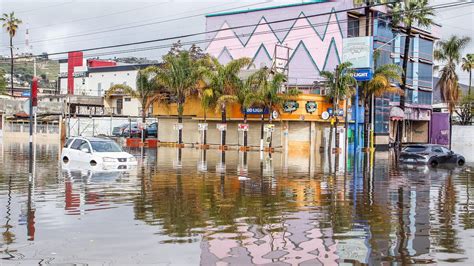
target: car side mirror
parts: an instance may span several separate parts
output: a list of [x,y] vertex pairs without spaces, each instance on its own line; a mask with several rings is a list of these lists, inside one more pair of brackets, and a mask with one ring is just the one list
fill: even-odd
[[449,151],[449,154],[452,155],[455,153],[453,151]]
[[90,150],[88,148],[84,148],[80,150],[85,153],[90,153]]

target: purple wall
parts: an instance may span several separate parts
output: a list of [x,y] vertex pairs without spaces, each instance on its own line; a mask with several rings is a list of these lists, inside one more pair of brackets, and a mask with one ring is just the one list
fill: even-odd
[[433,112],[432,115],[431,127],[430,132],[430,143],[434,144],[449,145],[449,114],[445,113]]

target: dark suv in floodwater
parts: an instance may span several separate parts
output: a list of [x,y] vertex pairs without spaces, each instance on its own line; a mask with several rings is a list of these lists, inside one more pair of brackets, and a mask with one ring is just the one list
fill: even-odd
[[442,146],[433,144],[416,144],[404,146],[400,155],[400,163],[421,163],[430,165],[435,167],[440,164],[445,163],[454,163],[458,165],[464,165],[466,159],[461,155],[457,154],[446,148]]

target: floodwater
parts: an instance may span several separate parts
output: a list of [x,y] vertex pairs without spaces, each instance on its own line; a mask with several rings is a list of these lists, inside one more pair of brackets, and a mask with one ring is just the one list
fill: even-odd
[[336,174],[328,162],[316,156],[315,160],[296,154],[287,156],[278,153],[261,156],[259,152],[240,153],[236,151],[227,151],[224,156],[217,150],[202,151],[193,149],[160,148],[156,150],[132,150],[139,160],[138,169],[128,173],[99,173],[86,170],[63,169],[58,159],[59,146],[54,144],[37,145],[33,178],[28,176],[28,144],[4,143],[0,148],[0,264],[116,264],[231,265],[270,264],[284,265],[385,264],[474,264],[474,206],[473,199],[474,169],[473,165],[460,168],[399,168],[389,153],[376,153],[372,167],[362,158],[351,158],[346,162],[338,162]]

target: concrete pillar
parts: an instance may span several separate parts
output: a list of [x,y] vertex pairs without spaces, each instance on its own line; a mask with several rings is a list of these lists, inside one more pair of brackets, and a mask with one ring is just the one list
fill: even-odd
[[315,168],[315,164],[316,146],[316,122],[312,121],[311,123],[310,121],[310,154],[309,158],[310,162],[310,177],[313,177],[314,172]]

